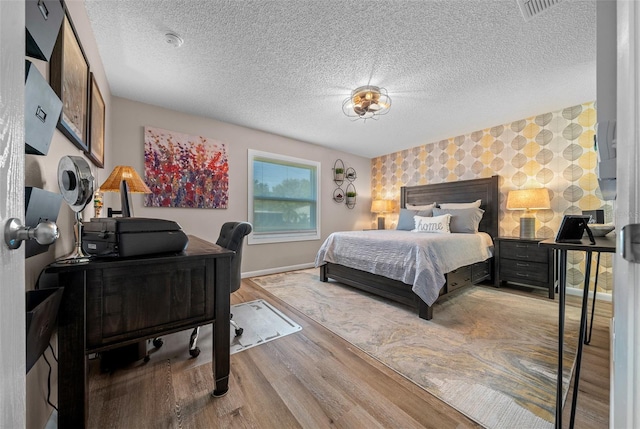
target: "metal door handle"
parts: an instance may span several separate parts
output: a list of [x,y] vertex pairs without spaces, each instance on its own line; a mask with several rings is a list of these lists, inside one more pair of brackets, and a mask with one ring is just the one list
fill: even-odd
[[42,221],[34,228],[27,226],[23,226],[21,220],[16,218],[10,218],[5,225],[4,234],[5,242],[10,249],[18,249],[23,241],[33,239],[35,239],[38,244],[45,245],[52,244],[59,236],[59,231],[57,226],[54,222],[48,221]]
[[623,258],[628,261],[634,263],[640,263],[640,224],[629,224],[622,227],[619,240]]

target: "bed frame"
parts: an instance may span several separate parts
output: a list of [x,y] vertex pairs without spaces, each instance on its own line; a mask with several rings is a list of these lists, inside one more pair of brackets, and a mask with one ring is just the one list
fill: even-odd
[[[498,237],[499,198],[498,175],[487,178],[418,186],[402,187],[400,203],[403,209],[408,204],[452,203],[471,202],[481,198],[482,202],[481,207],[485,212],[479,226],[479,230],[487,233],[493,238]],[[330,278],[353,287],[412,306],[417,307],[419,317],[430,321],[433,316],[433,307],[429,306],[412,291],[412,285],[378,275],[332,263],[327,263],[320,267],[320,280],[326,282]],[[447,274],[445,286],[441,290],[440,297],[466,286],[491,278],[494,272],[494,257],[486,261],[464,267]]]

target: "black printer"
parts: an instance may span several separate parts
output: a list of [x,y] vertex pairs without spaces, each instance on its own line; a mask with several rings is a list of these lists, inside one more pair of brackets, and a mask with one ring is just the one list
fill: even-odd
[[82,248],[88,255],[103,257],[127,257],[151,254],[183,251],[188,246],[188,238],[176,222],[162,219],[129,217],[117,218],[92,218],[91,221],[83,224],[82,239]]

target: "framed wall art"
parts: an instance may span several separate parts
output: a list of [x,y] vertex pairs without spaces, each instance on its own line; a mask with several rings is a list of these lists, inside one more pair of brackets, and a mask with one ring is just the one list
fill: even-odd
[[146,126],[144,132],[145,181],[152,193],[145,196],[145,207],[176,207],[226,209],[228,203],[229,169],[226,146],[223,142],[202,136],[192,135]]
[[89,65],[69,16],[66,12],[50,61],[50,85],[63,103],[62,110],[57,127],[73,144],[84,151],[89,151],[87,126],[88,122]]
[[93,73],[90,73],[90,93],[89,116],[89,148],[87,155],[96,166],[103,168],[104,164],[105,125],[105,104]]

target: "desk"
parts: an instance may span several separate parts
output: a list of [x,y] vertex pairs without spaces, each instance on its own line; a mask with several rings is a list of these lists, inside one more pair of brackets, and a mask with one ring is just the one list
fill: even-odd
[[565,311],[566,283],[567,251],[584,251],[586,254],[584,290],[581,310],[580,329],[578,341],[578,348],[576,357],[575,376],[570,422],[570,428],[574,427],[580,372],[582,353],[586,327],[586,319],[592,252],[616,253],[616,243],[615,236],[595,237],[596,245],[591,245],[588,239],[582,239],[581,243],[556,243],[553,238],[540,242],[539,246],[551,248],[559,253],[559,303],[558,348],[558,368],[557,383],[555,428],[562,428],[562,391],[563,385],[562,381],[563,363],[563,346]]
[[214,396],[222,396],[228,391],[230,331],[230,261],[234,252],[190,235],[188,249],[180,254],[149,255],[119,259],[102,259],[76,264],[52,264],[44,269],[38,287],[65,286],[59,313],[58,328],[59,361],[58,366],[58,423],[60,428],[85,428],[88,420],[88,355],[144,340],[210,323],[214,324],[212,369],[215,382]]

